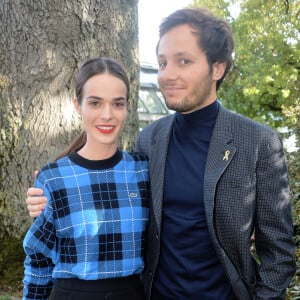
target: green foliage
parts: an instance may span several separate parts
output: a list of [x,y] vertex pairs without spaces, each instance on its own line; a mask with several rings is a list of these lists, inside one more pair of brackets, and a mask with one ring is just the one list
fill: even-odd
[[228,1],[224,0],[217,0],[219,1],[211,0],[194,0],[190,6],[195,7],[203,7],[208,9],[214,14],[225,19],[230,22],[232,19],[231,12],[230,14],[230,9],[228,3]]
[[242,2],[240,14],[232,24],[236,46],[233,71],[229,76],[220,95],[226,106],[260,122],[264,123],[276,129],[286,127],[292,131],[298,117],[285,114],[286,109],[293,107],[300,101],[300,92],[298,87],[300,83],[299,70],[300,72],[299,22],[297,16],[298,10],[294,1],[276,1],[277,5],[274,5],[274,1],[256,0],[246,0]]

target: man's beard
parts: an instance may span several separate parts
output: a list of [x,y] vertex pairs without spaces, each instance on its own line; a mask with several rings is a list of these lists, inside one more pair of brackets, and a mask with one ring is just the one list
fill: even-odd
[[175,103],[168,103],[168,102],[167,98],[163,95],[165,100],[166,105],[168,108],[177,112],[183,113],[187,113],[192,112],[197,110],[201,107],[206,106],[205,103],[209,97],[211,93],[212,82],[212,78],[210,75],[205,82],[199,85],[198,84],[198,88],[194,88],[192,92],[187,96],[183,98],[179,101]]

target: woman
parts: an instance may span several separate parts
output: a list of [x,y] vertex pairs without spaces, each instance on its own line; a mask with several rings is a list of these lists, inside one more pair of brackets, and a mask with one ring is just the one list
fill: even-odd
[[125,72],[116,61],[106,58],[96,58],[87,61],[81,68],[76,83],[76,97],[74,101],[75,108],[82,117],[84,132],[57,160],[44,166],[40,171],[35,182],[35,187],[43,189],[45,195],[48,199],[46,207],[30,228],[24,240],[24,249],[26,254],[23,299],[47,299],[52,291],[52,299],[66,299],[79,300],[83,299],[142,300],[144,296],[139,277],[144,267],[143,257],[145,233],[145,229],[148,218],[149,179],[147,159],[139,154],[119,151],[117,141],[125,122],[129,105],[129,82]]

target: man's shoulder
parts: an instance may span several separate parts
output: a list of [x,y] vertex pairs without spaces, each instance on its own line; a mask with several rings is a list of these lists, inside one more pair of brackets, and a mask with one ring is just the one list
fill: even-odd
[[173,122],[174,118],[174,114],[172,114],[165,117],[163,117],[151,123],[144,128],[142,130],[139,135],[142,136],[146,136],[155,134],[159,134],[161,132],[165,132],[167,128],[169,128]]
[[220,106],[219,117],[218,115],[219,121],[223,123],[223,125],[229,125],[233,128],[232,129],[237,131],[246,129],[251,130],[262,132],[275,133],[275,131],[271,128],[266,125],[256,121],[248,117],[227,109],[226,107]]
[[163,140],[167,140],[174,121],[174,114],[172,114],[157,120],[145,127],[139,134],[137,139],[136,150],[145,154],[149,158],[150,154],[153,150],[154,145]]

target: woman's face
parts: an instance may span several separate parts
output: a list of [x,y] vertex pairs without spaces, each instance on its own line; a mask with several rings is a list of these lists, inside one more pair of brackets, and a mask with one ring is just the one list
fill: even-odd
[[117,146],[117,141],[118,137],[121,132],[125,122],[128,110],[127,91],[125,83],[120,79],[107,73],[102,74],[91,77],[85,84],[84,83],[81,106],[76,98],[74,101],[75,107],[79,114],[81,115],[83,123],[83,128],[86,132],[87,136],[87,142],[84,148],[90,151],[102,149],[110,150],[114,151]]

